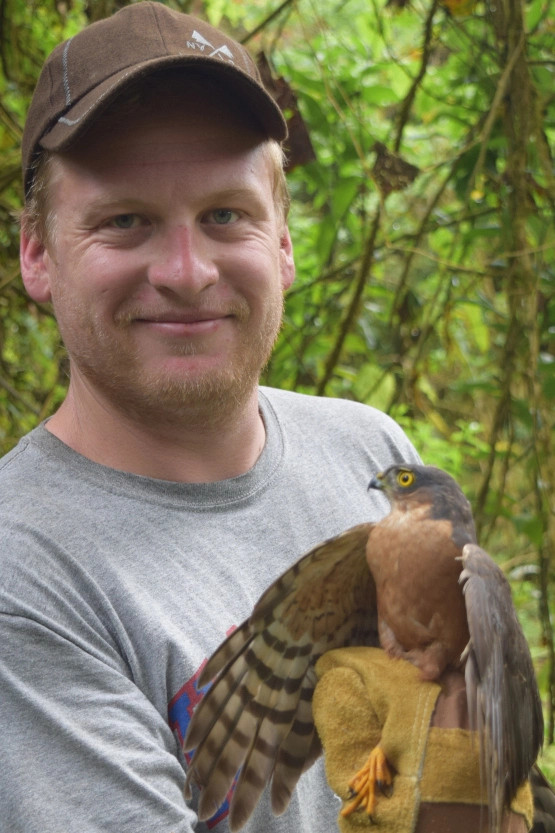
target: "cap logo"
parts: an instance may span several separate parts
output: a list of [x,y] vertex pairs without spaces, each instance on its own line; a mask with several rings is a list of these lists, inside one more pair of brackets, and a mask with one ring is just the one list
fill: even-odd
[[195,50],[199,50],[203,52],[206,50],[212,50],[206,57],[217,57],[226,62],[233,64],[235,63],[234,56],[228,46],[224,44],[217,48],[194,29],[190,41],[187,41],[188,48]]

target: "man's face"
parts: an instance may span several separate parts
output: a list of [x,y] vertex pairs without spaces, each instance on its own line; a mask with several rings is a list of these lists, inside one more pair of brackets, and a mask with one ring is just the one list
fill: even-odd
[[281,323],[283,293],[294,277],[289,234],[273,200],[273,169],[262,139],[228,111],[199,93],[161,94],[154,104],[132,112],[125,120],[108,116],[88,134],[78,148],[54,160],[50,204],[55,216],[51,241],[33,264],[40,274],[29,291],[41,300],[51,298],[61,334],[71,359],[72,371],[95,395],[137,417],[191,413],[191,409],[224,408],[229,401],[242,402],[251,394],[273,345]]

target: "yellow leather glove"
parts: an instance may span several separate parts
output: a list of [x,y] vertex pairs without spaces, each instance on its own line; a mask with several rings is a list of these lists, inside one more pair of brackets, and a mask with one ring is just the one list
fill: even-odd
[[[353,647],[331,651],[320,658],[315,669],[319,678],[313,698],[314,719],[324,748],[327,779],[333,791],[348,805],[350,796],[348,783],[365,763],[372,749],[379,744],[393,773],[393,787],[389,796],[379,794],[371,819],[362,807],[339,819],[340,833],[355,833],[362,830],[387,833],[479,833],[488,831],[488,816],[480,783],[478,741],[466,727],[466,699],[462,674],[447,675],[443,690],[439,684],[420,680],[420,671],[406,661],[389,658],[380,648]],[[525,833],[532,826],[533,804],[530,788],[527,783],[520,790],[503,822],[502,833]]]

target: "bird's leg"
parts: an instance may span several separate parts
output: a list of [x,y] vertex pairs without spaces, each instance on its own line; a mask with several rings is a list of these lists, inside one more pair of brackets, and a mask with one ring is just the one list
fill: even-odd
[[373,814],[376,803],[376,795],[377,789],[384,794],[392,784],[393,779],[384,751],[377,745],[372,751],[363,767],[358,771],[348,784],[351,793],[354,797],[352,801],[341,810],[341,816],[348,816],[362,804],[369,816]]

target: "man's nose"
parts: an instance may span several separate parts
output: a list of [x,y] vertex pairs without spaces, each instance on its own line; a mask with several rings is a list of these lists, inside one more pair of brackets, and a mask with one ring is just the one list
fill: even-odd
[[205,237],[199,229],[185,225],[178,225],[166,231],[157,241],[157,253],[149,269],[149,282],[158,288],[166,288],[176,292],[187,292],[198,293],[207,287],[217,282],[219,276],[218,269],[213,260],[210,240]]

